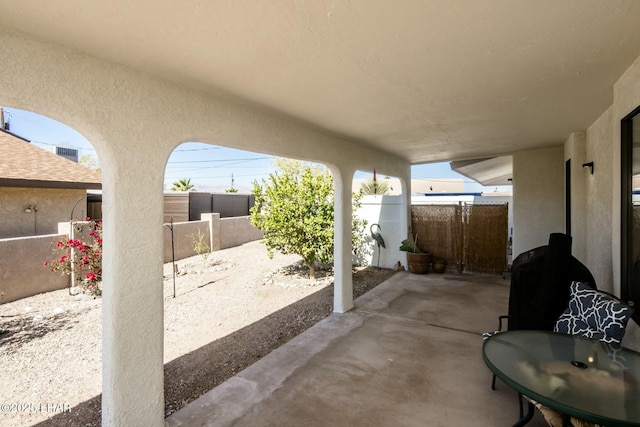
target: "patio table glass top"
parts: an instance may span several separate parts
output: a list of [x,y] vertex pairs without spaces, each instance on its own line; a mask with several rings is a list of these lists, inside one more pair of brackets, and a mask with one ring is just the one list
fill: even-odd
[[521,393],[545,405],[571,416],[610,427],[621,426],[640,426],[640,353],[612,344],[608,344],[579,336],[542,331],[511,331],[497,334],[486,340],[483,345],[483,357],[487,365],[501,380]]

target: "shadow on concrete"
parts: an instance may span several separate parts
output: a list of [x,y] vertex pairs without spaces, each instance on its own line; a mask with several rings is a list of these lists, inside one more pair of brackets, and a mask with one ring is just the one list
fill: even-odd
[[[324,288],[266,317],[231,334],[210,343],[165,364],[164,368],[165,402],[165,417],[188,404],[233,376],[329,315],[333,307],[333,285]],[[36,425],[40,427],[68,426],[73,427],[86,427],[101,426],[101,394],[74,407],[68,412],[61,413]],[[393,275],[395,271],[370,267],[354,273],[354,300]],[[380,276],[380,280],[365,280],[370,275]],[[255,342],[261,342],[262,346],[256,346]],[[241,364],[236,362],[242,360]]]

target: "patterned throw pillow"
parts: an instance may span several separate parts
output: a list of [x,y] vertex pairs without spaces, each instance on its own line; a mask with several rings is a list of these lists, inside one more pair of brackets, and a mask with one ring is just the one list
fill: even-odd
[[570,289],[571,297],[568,309],[560,316],[553,331],[570,334],[580,335],[610,343],[620,343],[625,333],[626,324],[633,313],[633,309],[605,294],[589,288],[586,284],[579,282],[573,282]]

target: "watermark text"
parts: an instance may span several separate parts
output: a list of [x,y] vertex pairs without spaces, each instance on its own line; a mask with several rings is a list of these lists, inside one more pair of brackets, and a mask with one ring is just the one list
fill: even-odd
[[46,403],[24,402],[12,402],[8,403],[0,403],[0,413],[56,413],[71,412],[71,404],[67,403]]

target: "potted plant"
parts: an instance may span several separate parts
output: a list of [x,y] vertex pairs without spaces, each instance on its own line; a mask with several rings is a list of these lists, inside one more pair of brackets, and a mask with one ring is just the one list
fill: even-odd
[[407,253],[407,262],[409,271],[415,274],[423,274],[428,273],[431,257],[430,252],[424,252],[417,246],[417,234],[415,239],[410,235],[407,239],[403,240],[399,249]]
[[444,273],[446,269],[446,262],[443,260],[438,258],[433,261],[432,267],[432,271],[436,273]]

